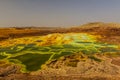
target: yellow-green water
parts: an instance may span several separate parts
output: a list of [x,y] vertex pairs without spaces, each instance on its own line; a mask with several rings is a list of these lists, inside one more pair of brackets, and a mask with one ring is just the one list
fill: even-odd
[[[13,46],[3,47],[0,48],[0,60],[7,60],[12,63],[19,64],[17,65],[21,65],[23,66],[23,70],[24,72],[29,71],[35,71],[41,69],[41,66],[46,63],[46,62],[54,59],[58,59],[63,56],[69,55],[81,52],[86,55],[90,55],[91,53],[91,55],[97,53],[102,54],[106,52],[113,53],[120,52],[119,48],[118,50],[118,45],[109,44],[96,41],[96,39],[95,38],[85,34],[79,34],[75,33],[77,34],[68,35],[64,37],[64,39],[69,41],[70,38],[71,42],[62,44],[64,43],[56,44],[54,42],[52,45],[52,43],[49,45],[37,45],[36,43],[24,44],[19,44],[19,43]],[[93,57],[89,57],[92,58],[95,60],[97,60],[97,59]],[[57,38],[58,42],[59,43],[59,41]]]

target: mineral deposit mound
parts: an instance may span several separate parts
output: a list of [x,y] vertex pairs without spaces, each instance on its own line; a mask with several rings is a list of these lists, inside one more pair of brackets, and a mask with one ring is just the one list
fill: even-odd
[[119,80],[120,78],[120,24],[112,23],[93,22],[95,23],[90,23],[82,25],[78,27],[63,28],[43,27],[23,27],[15,28],[17,27],[5,28],[0,28],[0,80]]

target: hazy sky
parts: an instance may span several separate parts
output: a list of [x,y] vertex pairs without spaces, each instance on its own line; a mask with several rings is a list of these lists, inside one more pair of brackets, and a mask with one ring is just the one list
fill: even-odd
[[54,26],[52,27],[59,26],[76,26],[89,22],[116,22],[120,23],[120,0],[0,0],[0,27],[20,26]]

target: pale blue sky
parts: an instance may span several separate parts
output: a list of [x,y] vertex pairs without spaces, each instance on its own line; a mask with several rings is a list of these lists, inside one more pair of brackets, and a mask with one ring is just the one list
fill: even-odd
[[90,22],[115,22],[120,23],[120,0],[0,0],[0,27],[4,27],[21,26],[50,26],[54,27],[65,26],[76,26]]

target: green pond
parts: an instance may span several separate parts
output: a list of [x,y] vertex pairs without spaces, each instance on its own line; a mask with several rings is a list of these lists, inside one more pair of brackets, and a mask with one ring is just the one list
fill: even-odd
[[16,59],[20,61],[23,65],[25,65],[27,70],[30,71],[34,71],[40,69],[42,64],[45,64],[46,60],[47,62],[49,58],[52,54],[39,54],[33,53],[35,54],[27,53],[26,54],[14,57],[8,58],[11,59]]
[[[20,44],[13,46],[4,48],[0,48],[0,60],[6,59],[10,61],[9,62],[20,64],[24,65],[27,71],[35,71],[41,69],[41,66],[47,62],[48,61],[53,59],[57,59],[63,56],[69,55],[79,52],[81,52],[87,55],[88,54],[92,54],[99,53],[101,54],[107,52],[120,52],[117,47],[119,46],[115,45],[102,43],[92,42],[82,42],[78,41],[73,43],[67,44],[56,45],[44,46],[38,46],[34,44],[30,44],[26,45],[24,44]],[[99,60],[93,57],[89,57],[96,60]]]

